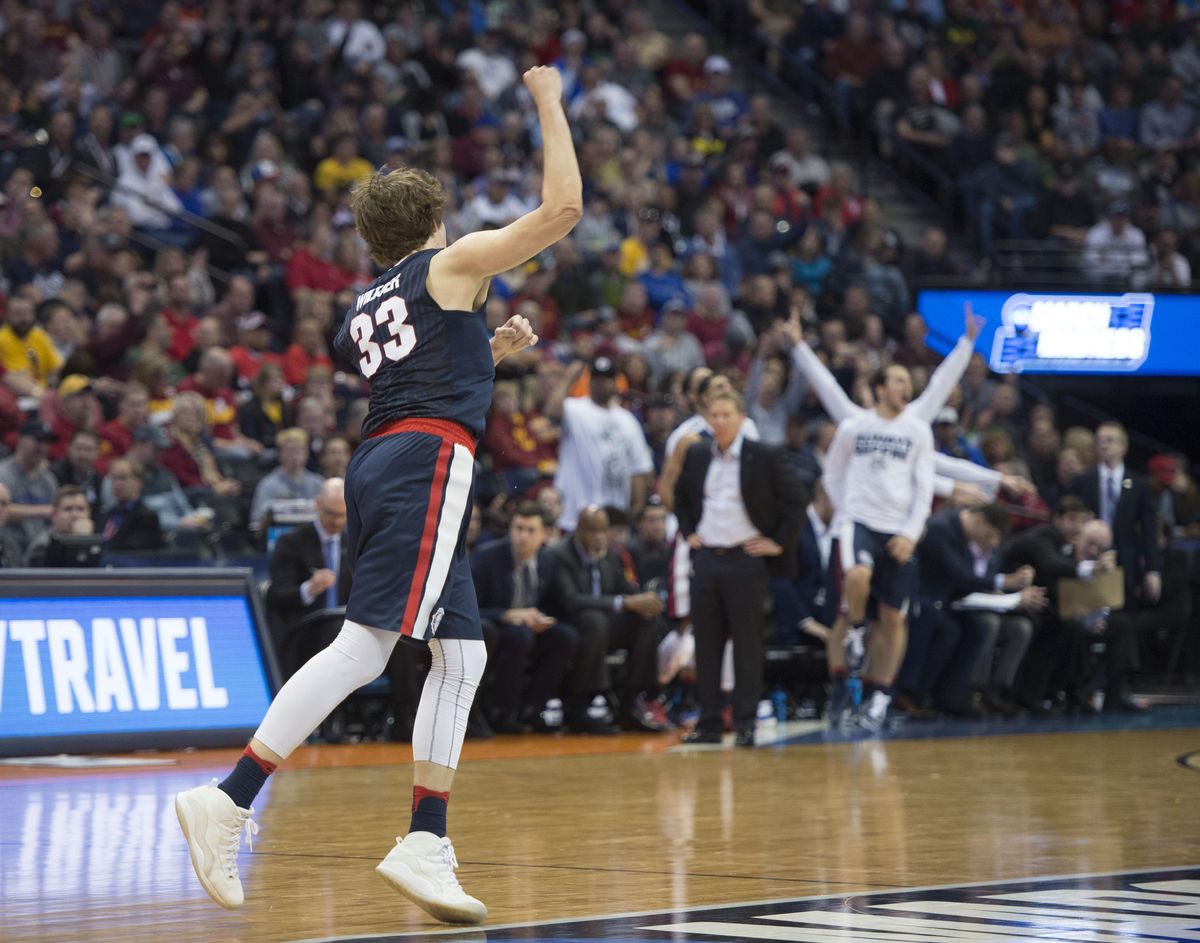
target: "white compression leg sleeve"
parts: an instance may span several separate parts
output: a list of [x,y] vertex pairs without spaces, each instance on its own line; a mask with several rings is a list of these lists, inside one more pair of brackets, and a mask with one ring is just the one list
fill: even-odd
[[288,680],[276,696],[255,735],[258,740],[278,755],[285,758],[313,732],[317,727],[351,692],[375,679],[382,673],[400,634],[346,621],[338,635],[329,646],[314,656]]
[[430,762],[456,770],[464,740],[468,716],[486,665],[487,653],[483,640],[435,639],[430,641],[431,667],[423,687],[415,720],[412,740],[414,760]]

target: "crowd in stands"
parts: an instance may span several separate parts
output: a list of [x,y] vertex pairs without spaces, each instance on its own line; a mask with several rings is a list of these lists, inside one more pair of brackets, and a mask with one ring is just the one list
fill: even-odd
[[886,3],[856,2],[769,3],[758,0],[730,0],[716,4],[726,9],[730,27],[757,46],[764,60],[825,106],[838,130],[866,141],[903,168],[928,191],[950,199],[983,256],[990,256],[999,240],[1042,240],[1058,251],[1051,266],[1043,258],[1031,268],[1075,268],[1091,282],[1109,281],[1168,290],[1187,289],[1200,256],[1200,8],[1190,0],[1028,0],[1002,3],[985,0],[894,0]]
[[[377,274],[353,228],[349,189],[376,168],[425,167],[445,184],[448,234],[505,225],[538,203],[538,123],[519,73],[537,63],[560,69],[585,183],[585,215],[571,236],[533,262],[494,280],[485,315],[493,329],[515,313],[529,318],[542,342],[500,365],[476,482],[479,547],[491,536],[518,542],[608,541],[603,592],[556,577],[575,606],[550,615],[573,631],[548,635],[532,612],[521,613],[527,632],[492,641],[551,659],[542,687],[564,698],[569,724],[607,727],[592,702],[613,689],[604,654],[628,647],[619,719],[663,723],[653,648],[626,643],[647,622],[666,635],[661,589],[670,563],[669,494],[657,494],[672,431],[699,410],[710,370],[741,391],[762,441],[785,449],[811,489],[834,430],[793,360],[789,318],[855,402],[868,402],[870,373],[891,362],[910,368],[919,392],[940,360],[912,303],[917,279],[962,274],[937,227],[906,248],[846,165],[827,161],[766,94],[749,94],[703,33],[665,36],[640,6],[620,0],[512,5],[491,17],[479,3],[388,3],[386,20],[355,0],[60,4],[4,1],[0,19],[0,563],[35,564],[53,534],[99,534],[106,554],[205,549],[214,540],[261,551],[277,525],[318,499],[323,481],[344,476],[367,409],[365,384],[329,351],[343,313]],[[745,18],[780,65],[799,58],[831,80],[836,118],[852,129],[891,128],[962,185],[964,211],[983,244],[998,232],[1040,234],[1085,247],[1112,274],[1111,245],[1133,231],[1150,233],[1148,281],[1186,286],[1200,208],[1191,104],[1200,35],[1173,6],[1154,22],[1121,11],[1159,4],[1081,5],[1029,1],[1018,19],[998,22],[965,3],[818,3],[745,3]],[[1012,493],[1014,530],[1045,524],[1078,475],[1096,464],[1096,439],[976,356],[935,426],[939,449],[1034,483]],[[1149,463],[1152,508],[1168,534],[1200,529],[1200,495],[1185,457],[1170,453]],[[491,700],[499,729],[546,725],[541,706],[506,688]],[[973,507],[991,497],[962,484],[946,500]],[[1191,591],[1167,571],[1162,606]],[[804,632],[780,617],[778,640],[793,645]],[[505,609],[538,610],[537,586]],[[621,620],[588,616],[601,595]],[[617,432],[594,434],[618,411]]]

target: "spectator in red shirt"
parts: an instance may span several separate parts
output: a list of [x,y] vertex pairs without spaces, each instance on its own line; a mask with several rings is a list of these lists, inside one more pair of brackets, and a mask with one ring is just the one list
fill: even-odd
[[486,450],[492,458],[492,467],[495,472],[504,475],[508,488],[515,493],[524,494],[543,474],[552,474],[555,468],[556,444],[557,436],[548,420],[534,412],[521,409],[517,386],[513,381],[501,381],[495,385],[492,410],[488,418],[484,439]]
[[297,227],[288,219],[286,201],[282,193],[273,186],[262,185],[256,190],[253,215],[251,221],[251,229],[259,245],[267,255],[269,262],[276,265],[286,264],[292,258],[298,237]]
[[167,352],[174,361],[181,362],[189,356],[195,345],[195,334],[198,321],[191,304],[191,290],[189,278],[186,273],[178,273],[168,277],[166,284],[167,298],[161,312],[171,329],[171,341]]
[[145,386],[135,380],[127,383],[118,405],[117,417],[99,427],[100,445],[100,456],[97,466],[102,474],[107,474],[108,468],[112,461],[126,454],[132,446],[134,431],[147,422],[149,417],[149,393]]
[[281,363],[282,357],[268,350],[271,334],[269,320],[262,311],[254,311],[238,319],[239,343],[230,350],[230,355],[236,370],[238,384],[239,388],[249,388],[264,363]]
[[704,63],[708,55],[708,47],[706,37],[698,32],[690,32],[682,38],[679,55],[668,62],[662,73],[662,83],[668,96],[674,104],[681,105],[687,103],[705,84]]
[[825,69],[834,83],[836,116],[842,129],[849,130],[855,128],[856,116],[863,107],[862,92],[867,80],[879,66],[880,57],[878,45],[870,33],[870,24],[862,14],[853,14],[847,19],[846,32],[838,39],[833,41],[825,58]]
[[14,449],[18,435],[18,430],[24,419],[14,395],[2,381],[5,371],[0,365],[0,445],[10,450]]
[[617,314],[622,333],[637,340],[643,340],[654,329],[654,312],[648,302],[646,287],[640,282],[633,281],[627,284],[622,292],[621,299]]
[[326,346],[320,320],[306,316],[298,321],[294,331],[293,342],[288,348],[283,358],[283,366],[286,382],[292,386],[299,386],[304,383],[309,369],[313,366],[320,365],[332,369],[333,365]]
[[196,393],[181,393],[176,400],[173,420],[170,428],[171,438],[170,445],[161,452],[159,459],[163,467],[172,473],[182,487],[191,491],[201,489],[217,497],[231,497],[240,493],[240,482],[225,477],[221,469],[206,419],[206,406],[204,398]]
[[184,379],[178,386],[179,393],[192,392],[199,394],[205,402],[207,425],[218,448],[231,453],[237,451],[257,455],[264,449],[262,443],[242,437],[238,428],[236,395],[231,387],[234,374],[234,364],[229,351],[219,347],[212,347],[202,355],[197,372]]

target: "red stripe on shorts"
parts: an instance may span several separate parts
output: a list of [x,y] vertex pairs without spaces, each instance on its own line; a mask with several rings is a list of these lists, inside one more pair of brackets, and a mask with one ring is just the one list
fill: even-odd
[[409,592],[407,605],[401,624],[401,635],[412,636],[415,621],[422,599],[437,536],[439,514],[443,500],[447,475],[454,444],[447,439],[442,439],[433,477],[417,562]]

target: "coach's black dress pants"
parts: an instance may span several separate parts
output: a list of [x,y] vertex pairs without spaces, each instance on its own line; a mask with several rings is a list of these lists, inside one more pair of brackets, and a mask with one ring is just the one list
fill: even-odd
[[697,691],[701,712],[698,729],[708,733],[722,731],[720,681],[725,642],[732,638],[735,681],[733,704],[734,727],[739,731],[754,730],[757,705],[762,692],[763,666],[762,617],[769,584],[766,559],[745,554],[740,548],[719,549],[703,547],[694,554],[691,588],[691,615],[696,646]]

